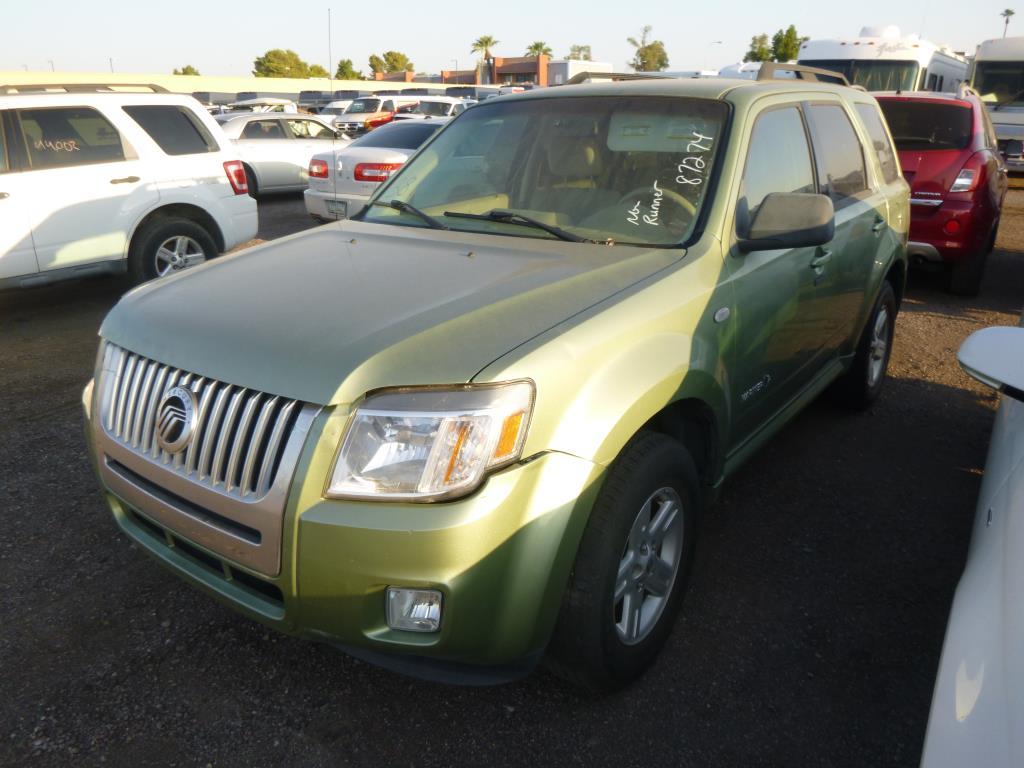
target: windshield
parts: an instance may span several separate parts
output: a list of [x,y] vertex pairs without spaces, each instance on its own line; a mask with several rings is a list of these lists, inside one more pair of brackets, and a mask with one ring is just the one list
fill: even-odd
[[375,113],[380,111],[381,99],[369,99],[361,98],[353,101],[346,110],[346,114],[359,113]]
[[918,63],[914,61],[874,60],[799,60],[799,64],[830,70],[843,74],[851,85],[859,85],[870,91],[902,91],[915,90],[920,68]]
[[399,149],[416,149],[438,130],[443,127],[443,123],[432,121],[408,121],[400,123],[393,123],[379,128],[352,142],[351,146],[388,148]]
[[976,62],[972,85],[986,103],[1003,103],[1007,105],[1024,106],[1024,62],[1002,61]]
[[415,114],[421,114],[433,116],[446,116],[453,105],[443,102],[437,102],[421,101],[411,112]]
[[953,103],[945,104],[923,101],[889,99],[881,98],[879,104],[885,116],[898,150],[920,150],[963,149],[967,147],[972,137],[972,111],[969,106]]
[[[377,199],[409,203],[453,229],[549,238],[541,229],[528,229],[505,220],[486,221],[446,215],[452,213],[485,215],[495,211],[511,211],[587,240],[666,246],[687,240],[694,228],[710,182],[727,112],[724,103],[703,99],[640,97],[581,97],[490,102],[463,113],[380,190]],[[422,227],[422,222],[404,212],[378,206],[366,209],[365,220]]]

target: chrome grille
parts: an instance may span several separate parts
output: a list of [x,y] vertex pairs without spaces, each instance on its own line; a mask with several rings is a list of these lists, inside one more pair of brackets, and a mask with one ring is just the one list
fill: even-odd
[[[270,490],[303,403],[190,373],[108,344],[104,353],[101,416],[106,434],[139,455],[161,463],[193,481],[225,493],[248,499],[263,497]],[[186,449],[171,455],[159,445],[154,427],[157,407],[164,393],[176,385],[194,392],[197,404],[193,436]]]

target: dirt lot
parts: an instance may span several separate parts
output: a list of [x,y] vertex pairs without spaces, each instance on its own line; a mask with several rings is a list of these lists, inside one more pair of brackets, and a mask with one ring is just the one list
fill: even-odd
[[[543,671],[508,687],[472,689],[421,683],[377,669],[320,646],[280,637],[222,607],[164,572],[119,534],[98,494],[81,437],[79,394],[93,367],[97,326],[126,286],[110,279],[0,295],[0,502],[6,531],[0,542],[0,763],[7,765],[228,766],[555,765],[917,765],[949,605],[963,562],[996,399],[958,370],[954,352],[969,332],[987,325],[1015,323],[1024,303],[1024,191],[1013,191],[982,297],[968,301],[944,295],[933,277],[914,275],[899,321],[887,389],[868,413],[853,415],[814,404],[733,479],[703,529],[694,578],[675,631],[657,665],[635,686],[612,698],[586,699]],[[307,225],[300,200],[292,198],[260,205],[265,238]]]

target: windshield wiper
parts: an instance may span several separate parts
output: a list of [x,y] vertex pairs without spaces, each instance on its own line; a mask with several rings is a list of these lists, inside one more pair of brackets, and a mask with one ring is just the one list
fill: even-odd
[[369,205],[378,205],[414,215],[422,220],[431,228],[445,230],[450,228],[437,219],[409,203],[399,200],[373,200]]
[[479,214],[455,211],[445,211],[444,216],[449,217],[493,221],[516,224],[527,226],[545,231],[562,240],[580,243],[597,243],[598,241],[581,237],[556,226],[547,224],[535,219],[507,209],[494,209],[486,213]]
[[1014,102],[1019,98],[1024,95],[1024,90],[1020,90],[1012,96],[1007,99],[998,102],[992,107],[993,111],[996,111],[1002,107]]

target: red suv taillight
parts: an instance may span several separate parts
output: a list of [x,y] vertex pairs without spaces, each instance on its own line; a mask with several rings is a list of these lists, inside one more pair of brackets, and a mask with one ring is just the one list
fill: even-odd
[[239,160],[223,162],[224,170],[235,194],[240,195],[248,194],[248,186],[244,166]]
[[392,113],[387,113],[379,117],[372,118],[366,121],[366,125],[367,129],[378,127],[392,121],[394,117]]
[[355,166],[354,173],[354,178],[357,181],[372,182],[381,182],[387,179],[396,170],[402,166],[402,163],[360,163]]
[[327,162],[317,159],[312,159],[309,165],[308,172],[310,177],[313,178],[326,179],[329,175],[329,167]]
[[981,178],[985,164],[984,159],[980,153],[976,153],[969,158],[960,171],[949,191],[953,193],[970,192],[976,188]]

